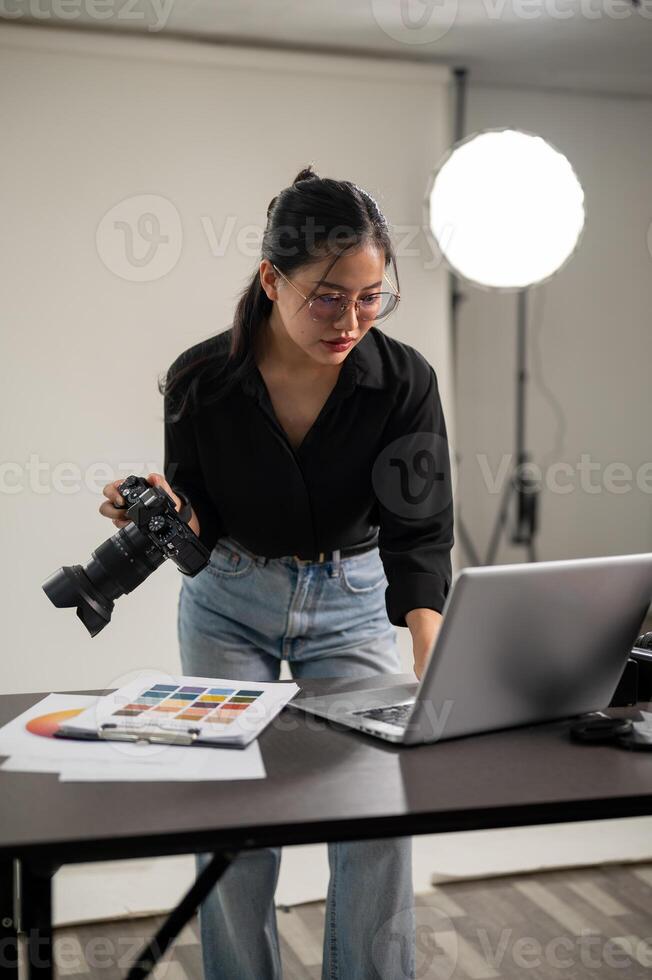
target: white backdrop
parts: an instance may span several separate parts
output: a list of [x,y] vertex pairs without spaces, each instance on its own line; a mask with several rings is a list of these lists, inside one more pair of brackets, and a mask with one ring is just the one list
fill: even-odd
[[[5,278],[0,304],[5,356],[0,369],[3,398],[2,551],[4,659],[1,690],[12,692],[116,687],[142,668],[178,669],[176,611],[180,572],[169,562],[116,606],[111,624],[92,640],[73,612],[56,610],[40,589],[45,578],[62,564],[84,563],[115,527],[98,513],[104,483],[130,472],[162,471],[162,403],[155,380],[184,348],[229,326],[237,296],[259,263],[259,240],[270,199],[310,161],[321,175],[350,179],[371,191],[399,231],[396,241],[404,301],[386,330],[420,349],[436,368],[452,436],[446,280],[442,269],[428,269],[423,236],[407,233],[421,224],[421,206],[428,170],[447,148],[447,72],[441,68],[405,66],[372,60],[267,52],[153,38],[119,38],[16,25],[0,26],[0,98],[5,150],[1,157],[4,231],[0,256]],[[142,217],[153,212],[158,228]]]

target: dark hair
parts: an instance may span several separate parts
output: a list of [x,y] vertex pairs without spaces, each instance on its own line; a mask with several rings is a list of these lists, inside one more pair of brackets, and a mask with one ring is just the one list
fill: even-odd
[[[385,256],[385,266],[393,264],[394,284],[399,290],[397,263],[386,220],[376,201],[369,193],[350,181],[319,177],[309,165],[298,173],[292,183],[271,200],[267,210],[267,224],[262,238],[261,259],[267,259],[289,276],[299,268],[328,256],[333,257],[320,282],[327,277],[329,271],[342,254],[368,244],[376,246]],[[163,383],[159,382],[159,393],[171,397],[178,388],[184,394],[176,403],[178,409],[167,417],[176,422],[188,411],[198,408],[200,382],[219,382],[203,385],[202,405],[224,396],[252,366],[255,343],[273,308],[273,303],[264,292],[258,268],[239,298],[233,320],[232,338],[227,360],[202,351],[206,345],[212,348],[215,337],[192,348],[196,355],[182,364],[175,362]],[[216,370],[218,360],[222,368]]]

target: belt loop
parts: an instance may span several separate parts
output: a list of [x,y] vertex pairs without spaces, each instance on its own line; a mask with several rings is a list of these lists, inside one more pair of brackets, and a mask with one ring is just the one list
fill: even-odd
[[249,556],[260,566],[264,566],[268,560],[267,556],[263,556],[259,555],[239,542],[235,539],[229,536],[229,540],[233,543],[234,549],[233,547],[234,553],[242,552],[244,554]]
[[340,555],[340,548],[332,551],[332,562],[331,577],[339,577]]

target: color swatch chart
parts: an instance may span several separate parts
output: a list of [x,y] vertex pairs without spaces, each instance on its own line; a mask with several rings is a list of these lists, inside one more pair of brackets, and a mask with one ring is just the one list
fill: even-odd
[[131,701],[111,713],[111,717],[120,717],[123,724],[129,724],[128,719],[132,719],[139,724],[151,722],[168,724],[179,721],[185,728],[188,722],[224,726],[242,718],[244,712],[252,706],[264,693],[262,689],[226,687],[181,686],[157,683],[146,688]]
[[298,685],[289,681],[273,682],[229,678],[180,675],[146,671],[111,693],[100,697],[86,709],[60,726],[58,734],[73,737],[129,738],[142,732],[144,741],[154,741],[162,737],[162,729],[194,736],[196,744],[227,745],[244,747],[260,735],[271,721],[299,691]]

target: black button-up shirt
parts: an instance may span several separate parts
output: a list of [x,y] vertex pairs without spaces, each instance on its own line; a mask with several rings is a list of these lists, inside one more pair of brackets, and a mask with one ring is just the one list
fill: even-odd
[[[255,363],[240,383],[222,398],[175,422],[170,421],[170,396],[165,397],[165,441],[164,474],[171,487],[187,495],[200,523],[200,540],[211,550],[220,536],[229,535],[255,553],[271,558],[291,555],[310,556],[377,538],[388,585],[384,596],[389,620],[396,626],[406,626],[405,613],[421,606],[441,612],[451,583],[451,550],[453,543],[453,508],[446,428],[434,369],[416,349],[371,327],[344,360],[335,385],[318,416],[295,452],[277,418],[262,375]],[[168,376],[198,353],[227,359],[232,328],[188,349],[174,361]]]

